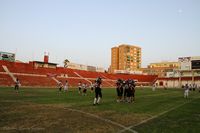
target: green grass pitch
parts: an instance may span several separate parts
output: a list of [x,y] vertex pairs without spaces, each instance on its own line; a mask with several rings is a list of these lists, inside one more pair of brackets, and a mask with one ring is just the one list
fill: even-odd
[[197,91],[189,93],[189,99],[183,99],[183,91],[179,89],[166,89],[168,90],[158,89],[153,93],[150,88],[136,88],[136,103],[116,103],[116,93],[115,89],[107,88],[102,88],[103,97],[101,105],[93,106],[92,104],[94,96],[94,93],[87,92],[87,96],[78,95],[78,89],[72,89],[67,93],[58,93],[58,89],[36,88],[20,88],[19,93],[16,93],[13,88],[7,87],[0,87],[0,132],[55,132],[94,133],[113,133],[127,133],[131,132],[146,133],[196,133],[200,132],[200,93]]

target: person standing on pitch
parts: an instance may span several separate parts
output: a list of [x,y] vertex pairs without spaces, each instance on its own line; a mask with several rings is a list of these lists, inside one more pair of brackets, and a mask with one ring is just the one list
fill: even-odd
[[116,83],[117,99],[117,102],[121,102],[122,101],[123,89],[123,80],[119,79],[118,79]]
[[127,93],[131,92],[129,90],[128,80],[127,79],[124,83],[124,102],[128,102],[129,98],[128,97],[129,94]]
[[153,91],[155,91],[156,87],[155,83],[154,85],[153,83],[152,90]]
[[82,84],[81,80],[78,84],[78,93],[81,94]]
[[62,91],[63,85],[61,81],[58,82],[59,93]]
[[184,87],[184,98],[187,98],[188,100],[189,92],[189,87],[187,83]]
[[95,83],[91,83],[90,89],[91,87],[91,93],[93,93],[94,89],[94,87]]
[[102,81],[100,77],[98,77],[95,82],[95,96],[94,100],[93,105],[99,104],[102,97],[101,86]]
[[19,79],[17,78],[15,82],[15,90],[18,94],[20,83]]
[[64,86],[64,92],[67,92],[69,88],[68,85],[69,87],[67,79]]
[[82,95],[83,93],[83,97],[84,96],[88,95],[86,94],[87,92],[87,84],[85,83],[82,84],[83,91]]
[[136,84],[134,80],[131,80],[131,102],[135,102],[135,90]]

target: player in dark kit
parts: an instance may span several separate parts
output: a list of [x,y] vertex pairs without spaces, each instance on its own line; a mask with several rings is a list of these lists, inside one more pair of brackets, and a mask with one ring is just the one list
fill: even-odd
[[129,83],[130,81],[130,85],[131,97],[130,102],[134,102],[135,100],[135,90],[136,84],[134,80],[130,80]]
[[91,87],[91,93],[93,93],[94,89],[94,87],[95,83],[91,83],[90,89]]
[[95,96],[94,100],[93,105],[99,104],[102,97],[101,87],[102,79],[99,77],[98,77],[95,82]]
[[61,92],[63,87],[63,85],[61,81],[59,81],[58,84],[59,92]]
[[127,102],[129,100],[129,96],[130,92],[129,94],[130,90],[129,92],[129,86],[128,81],[127,79],[124,83],[124,102]]
[[127,81],[128,87],[127,100],[128,103],[131,103],[132,92],[132,88],[131,81],[130,79]]
[[119,79],[118,79],[116,83],[117,99],[117,102],[121,102],[122,101],[123,89],[123,80]]
[[15,82],[15,91],[18,92],[19,90],[20,82],[18,78],[17,78]]
[[86,95],[87,91],[87,84],[85,83],[82,84],[83,91],[83,95],[86,96],[87,94]]
[[127,79],[129,80],[126,80],[124,87],[124,101],[130,103],[135,101],[135,81],[131,79]]
[[81,80],[78,84],[78,93],[81,94],[82,85]]

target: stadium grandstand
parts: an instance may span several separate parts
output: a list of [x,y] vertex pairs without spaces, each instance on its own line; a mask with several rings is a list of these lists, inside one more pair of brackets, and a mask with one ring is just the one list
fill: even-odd
[[67,79],[71,87],[76,87],[80,81],[84,83],[90,84],[94,82],[97,77],[101,77],[103,79],[103,83],[102,86],[105,87],[114,87],[117,79],[119,78],[124,79],[132,79],[136,80],[138,85],[142,85],[146,86],[151,85],[156,81],[157,76],[155,75],[147,75],[125,74],[111,74],[103,72],[93,72],[89,71],[72,69],[63,67],[57,67],[57,64],[53,63],[49,63],[47,58],[45,55],[44,62],[36,61],[31,62],[27,63],[11,61],[4,60],[0,60],[0,86],[13,86],[16,78],[19,78],[20,82],[22,86],[39,87],[53,87],[57,86],[57,82],[59,81],[63,82]]

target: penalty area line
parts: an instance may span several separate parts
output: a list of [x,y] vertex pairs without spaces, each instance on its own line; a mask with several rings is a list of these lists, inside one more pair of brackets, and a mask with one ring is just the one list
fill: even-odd
[[119,123],[112,121],[108,119],[103,118],[93,114],[85,112],[80,110],[68,108],[63,108],[70,111],[75,112],[81,113],[86,115],[100,120],[105,122],[110,123],[119,127],[123,128],[124,131],[129,131],[133,133],[138,133],[138,132],[134,130]]

